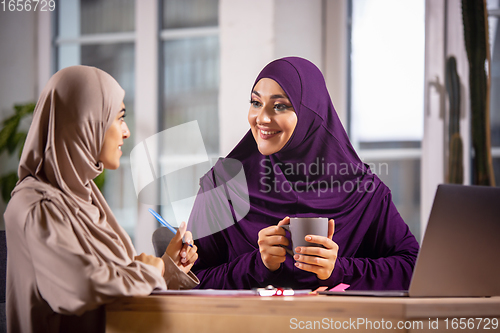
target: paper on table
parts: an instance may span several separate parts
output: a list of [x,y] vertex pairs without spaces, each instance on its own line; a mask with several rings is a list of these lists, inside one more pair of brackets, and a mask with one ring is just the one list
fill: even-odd
[[256,290],[230,290],[208,289],[193,289],[189,290],[153,290],[152,295],[188,295],[221,296],[253,296],[258,295]]
[[[259,294],[259,290],[231,290],[209,289],[202,289],[180,290],[159,290],[153,290],[152,295],[186,295],[209,296],[272,296],[270,295],[265,295]],[[311,293],[310,289],[305,290],[293,290],[294,295],[307,295]],[[272,295],[275,296],[284,296],[282,295]]]

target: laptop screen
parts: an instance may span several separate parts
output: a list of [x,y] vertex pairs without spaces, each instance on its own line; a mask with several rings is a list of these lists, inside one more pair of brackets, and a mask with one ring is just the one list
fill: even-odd
[[500,295],[500,284],[499,280],[500,272],[500,188],[481,186],[447,185],[438,186],[428,223],[417,260],[409,291],[410,296],[489,296]]

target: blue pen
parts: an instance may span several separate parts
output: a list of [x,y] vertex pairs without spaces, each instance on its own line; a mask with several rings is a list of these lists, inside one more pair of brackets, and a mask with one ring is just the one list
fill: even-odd
[[[163,226],[168,228],[172,233],[176,234],[177,232],[177,230],[172,226],[160,215],[155,211],[153,209],[149,208],[149,211]],[[188,243],[189,247],[193,247],[193,245]]]

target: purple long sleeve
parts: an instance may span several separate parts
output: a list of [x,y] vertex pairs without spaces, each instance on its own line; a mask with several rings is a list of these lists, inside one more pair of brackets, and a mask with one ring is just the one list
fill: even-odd
[[[371,223],[362,224],[352,221],[337,220],[335,233],[333,239],[339,246],[339,255],[333,272],[329,280],[319,280],[315,274],[299,270],[294,265],[293,257],[289,256],[278,271],[272,272],[263,265],[256,240],[261,224],[255,222],[256,228],[249,228],[236,224],[213,235],[202,238],[196,241],[200,258],[192,268],[200,280],[199,288],[232,289],[248,289],[256,287],[263,287],[269,284],[286,287],[315,289],[320,286],[332,287],[340,283],[351,284],[351,289],[368,290],[404,290],[408,288],[418,252],[418,244],[394,206],[389,192],[382,202],[368,206],[361,217],[365,221],[367,215],[371,216]],[[246,225],[252,221],[244,221]],[[254,234],[246,234],[249,230]]]
[[[373,214],[374,218],[372,222],[365,231],[363,227],[358,226],[355,231],[357,241],[338,240],[342,245],[339,250],[339,257],[336,263],[334,278],[338,278],[342,282],[351,285],[350,290],[408,290],[419,247],[418,243],[406,224],[402,219],[392,201],[390,192],[378,206],[374,205],[373,213],[370,205],[365,214]],[[360,228],[364,234],[362,238],[358,236],[361,232]],[[335,234],[333,238],[337,242]]]

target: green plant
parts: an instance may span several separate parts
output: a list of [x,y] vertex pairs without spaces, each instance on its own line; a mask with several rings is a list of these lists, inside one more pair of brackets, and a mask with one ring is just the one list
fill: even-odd
[[[18,129],[22,119],[28,116],[31,116],[35,107],[35,103],[27,103],[29,104],[17,105],[14,106],[14,114],[6,119],[2,123],[2,128],[0,132],[0,153],[7,151],[10,156],[14,155],[17,152],[19,159],[26,139],[27,133]],[[7,203],[10,199],[10,195],[18,180],[17,170],[0,176],[0,184],[2,199]]]
[[[23,118],[32,115],[36,104],[34,103],[27,103],[29,104],[17,105],[14,106],[14,114],[2,122],[2,128],[0,131],[0,154],[7,151],[10,156],[14,155],[17,150],[17,157],[20,159],[24,145],[28,133],[19,130],[19,126]],[[18,179],[17,171],[12,171],[0,176],[0,190],[3,201],[7,203],[11,197],[11,193],[17,183]],[[102,191],[105,181],[105,172],[103,172],[93,180],[98,188]]]
[[460,135],[460,78],[457,73],[456,58],[452,56],[447,59],[446,66],[446,84],[449,100],[449,148],[448,171],[448,183],[463,184],[463,146],[462,139]]
[[469,83],[471,106],[471,123],[472,145],[474,150],[473,165],[473,184],[495,186],[491,151],[490,125],[489,114],[489,96],[490,92],[489,71],[491,64],[489,46],[488,22],[486,8],[486,0],[462,0],[462,14],[464,29],[465,44],[469,63]]
[[102,191],[104,186],[105,180],[106,170],[104,169],[102,173],[97,176],[94,180],[94,182],[98,188]]

